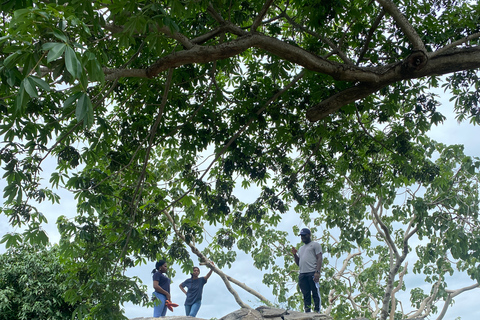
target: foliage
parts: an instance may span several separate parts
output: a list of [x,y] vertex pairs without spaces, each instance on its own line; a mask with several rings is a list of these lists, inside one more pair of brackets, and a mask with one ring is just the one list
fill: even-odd
[[[56,221],[62,236],[59,248],[70,288],[65,298],[71,303],[84,302],[81,316],[121,318],[121,302],[147,303],[141,288],[121,274],[126,267],[165,257],[186,269],[192,266],[189,248],[202,260],[211,259],[219,269],[235,262],[234,246],[251,255],[257,268],[272,270],[263,280],[273,288],[279,302],[298,309],[298,294],[290,298],[286,279],[294,279],[295,270],[289,255],[288,230],[276,230],[286,212],[298,214],[298,222],[342,232],[338,244],[323,239],[331,256],[341,256],[358,248],[367,256],[391,254],[396,258],[365,267],[358,256],[353,260],[360,271],[357,288],[364,286],[379,304],[382,319],[395,310],[391,298],[396,276],[402,271],[403,247],[399,244],[406,231],[393,232],[398,223],[410,225],[427,245],[418,249],[423,258],[413,270],[429,274],[426,281],[436,284],[455,264],[442,262],[446,255],[456,260],[455,268],[478,282],[477,237],[477,160],[463,156],[458,147],[441,146],[425,137],[431,127],[445,120],[428,88],[440,86],[439,75],[445,75],[444,88],[453,93],[458,119],[478,123],[477,70],[480,65],[478,42],[478,4],[470,1],[315,1],[221,1],[34,1],[3,1],[0,33],[0,133],[3,137],[0,160],[6,181],[2,211],[9,219],[12,227],[25,227],[23,234],[6,234],[1,241],[14,248],[24,240],[42,245],[49,242],[40,225],[47,220],[36,206],[43,201],[60,202],[54,188],[66,188],[76,195],[78,213],[71,219],[63,215]],[[402,206],[396,202],[398,191],[418,186],[425,188],[425,195],[412,194]],[[330,311],[340,317],[359,313],[339,298]],[[379,225],[378,238],[364,223],[380,206],[390,213],[372,220]],[[397,266],[379,287],[368,282],[368,273],[385,274],[391,263]],[[46,184],[41,173],[52,156],[58,163]],[[343,284],[331,281],[322,285],[343,294],[347,290]],[[256,195],[242,200],[236,192],[240,186]],[[204,230],[208,228],[216,233],[207,246]],[[448,295],[443,282],[435,298]],[[437,151],[444,162],[433,162]],[[437,212],[434,203],[450,211]],[[472,223],[467,231],[459,221]],[[382,239],[388,247],[376,245]],[[366,308],[367,298],[360,302]]]
[[[330,230],[324,231],[321,239],[335,263],[341,257],[343,267],[335,267],[336,263],[326,268],[323,288],[329,289],[326,307],[335,315],[338,308],[351,317],[358,316],[358,312],[369,318],[376,318],[381,312],[396,313],[395,318],[424,317],[439,312],[437,303],[453,294],[457,283],[446,280],[452,275],[464,272],[478,285],[478,260],[480,248],[476,242],[480,231],[478,215],[479,197],[480,159],[464,156],[462,146],[447,146],[426,140],[420,150],[431,150],[426,153],[425,166],[416,178],[407,183],[403,181],[392,183],[391,174],[398,169],[385,164],[379,173],[378,187],[385,191],[373,191],[364,185],[354,182],[353,177],[347,175],[345,182],[348,186],[336,200],[348,211],[350,226],[343,226],[339,237],[334,236]],[[424,275],[425,284],[431,284],[431,290],[426,292],[420,288],[413,288],[411,292],[413,310],[410,314],[394,299],[397,292],[405,291],[410,271]],[[325,208],[315,224],[320,226],[327,224],[335,213]],[[381,310],[377,306],[380,300],[385,307],[385,293],[391,286],[391,308]],[[427,162],[433,152],[438,153],[435,162]],[[373,163],[382,159],[377,154],[370,159]],[[357,236],[351,237],[357,232],[362,233],[363,238]],[[414,264],[409,269],[408,262]],[[339,300],[343,303],[332,303]]]
[[0,303],[0,319],[50,319],[54,320],[67,319],[72,319],[76,308],[80,304],[73,304],[66,301],[63,296],[64,291],[68,288],[65,282],[66,277],[63,271],[63,267],[58,260],[58,247],[46,248],[42,246],[32,246],[23,244],[13,248],[8,249],[6,253],[0,255]]

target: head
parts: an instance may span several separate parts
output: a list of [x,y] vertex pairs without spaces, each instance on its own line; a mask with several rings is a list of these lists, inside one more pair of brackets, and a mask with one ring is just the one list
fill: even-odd
[[164,260],[160,260],[156,262],[155,267],[155,268],[156,269],[152,270],[152,273],[158,272],[157,271],[162,273],[166,273],[168,269],[168,265],[166,261]]
[[191,275],[192,275],[193,278],[197,278],[198,277],[200,273],[200,269],[199,268],[195,266],[194,268],[193,266],[193,271]]
[[306,244],[310,242],[311,242],[311,231],[307,228],[302,228],[300,232],[301,241]]

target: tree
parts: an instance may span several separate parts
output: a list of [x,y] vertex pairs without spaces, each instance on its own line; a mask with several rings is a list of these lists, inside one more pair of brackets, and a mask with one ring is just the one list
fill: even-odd
[[57,320],[64,319],[71,319],[78,304],[70,304],[63,298],[63,293],[66,289],[65,276],[62,272],[62,267],[58,260],[58,248],[46,248],[42,246],[22,245],[12,248],[0,256],[1,267],[0,272],[0,319],[53,319]]
[[[322,238],[332,258],[346,257],[340,268],[327,268],[324,288],[330,288],[326,313],[333,312],[353,317],[361,315],[369,318],[394,319],[424,318],[438,312],[438,302],[445,302],[437,319],[442,319],[450,305],[450,297],[479,287],[479,266],[477,261],[480,249],[476,243],[480,229],[478,214],[479,198],[478,194],[480,161],[464,156],[462,146],[447,146],[426,140],[430,148],[411,149],[410,154],[425,149],[427,158],[435,151],[440,155],[435,162],[426,162],[421,171],[410,173],[415,177],[416,183],[405,183],[405,175],[396,173],[399,167],[383,168],[377,179],[378,188],[356,182],[355,176],[340,174],[337,180],[344,180],[348,186],[337,200],[336,206],[342,206],[350,218],[346,223],[339,238],[333,237],[330,230],[325,231]],[[431,291],[426,293],[420,288],[410,289],[413,311],[396,299],[398,292],[406,290],[405,281],[411,271],[424,275],[424,282],[431,284]],[[457,284],[447,280],[448,277],[463,272],[468,274],[473,281],[469,287],[450,289]],[[336,216],[337,210],[325,207],[316,225],[332,224],[331,219],[347,219]],[[372,155],[371,163],[383,163],[388,166],[388,161],[377,155]],[[355,244],[355,233],[363,231],[364,241]],[[413,262],[413,268],[408,268],[408,261]],[[335,303],[338,299],[344,303]]]
[[[334,207],[345,180],[338,178],[341,173],[376,196],[391,194],[402,178],[405,186],[424,182],[421,172],[431,169],[422,162],[429,147],[422,142],[431,126],[444,121],[434,95],[427,90],[440,85],[439,75],[445,75],[445,88],[454,94],[459,119],[479,123],[476,85],[480,56],[478,46],[478,4],[465,1],[392,2],[388,1],[237,1],[114,1],[108,3],[76,1],[9,1],[2,3],[0,98],[2,146],[0,157],[7,181],[2,210],[14,227],[28,226],[23,235],[34,242],[48,241],[40,226],[45,219],[34,203],[59,200],[54,191],[59,186],[75,192],[79,213],[73,221],[60,216],[57,223],[63,237],[59,245],[73,275],[84,272],[82,287],[71,299],[87,298],[90,284],[106,281],[113,286],[121,269],[166,255],[186,268],[193,266],[187,248],[202,260],[213,259],[217,267],[212,266],[235,296],[234,280],[219,270],[234,261],[233,245],[251,254],[258,269],[271,267],[271,258],[285,255],[286,230],[275,230],[284,213],[293,208],[305,223],[326,221],[328,227],[353,232],[349,240],[364,243],[365,229],[350,230],[345,222],[365,217],[365,208],[347,212],[342,206]],[[236,186],[261,189],[258,199],[242,202],[233,193]],[[59,162],[47,185],[42,183],[40,174],[47,158],[55,157]],[[196,247],[204,242],[203,227],[218,226],[213,244],[201,250]],[[12,247],[20,241],[18,234],[9,234],[2,240]],[[133,288],[130,300],[140,303],[145,297]],[[391,302],[386,296],[381,317],[385,318]],[[102,307],[89,309],[90,317],[101,316]],[[337,217],[326,215],[325,206],[330,203]],[[386,173],[386,181],[378,180],[389,166],[400,169]],[[95,295],[100,296],[107,286],[98,286]],[[239,306],[249,307],[236,296]]]

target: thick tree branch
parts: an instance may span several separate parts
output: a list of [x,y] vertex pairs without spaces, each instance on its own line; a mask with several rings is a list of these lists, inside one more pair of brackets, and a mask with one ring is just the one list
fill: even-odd
[[[415,71],[416,57],[424,55],[421,53],[417,53],[403,62],[389,67],[385,67],[384,73],[379,74],[378,69],[375,73],[376,82],[361,82],[354,86],[337,93],[307,110],[307,119],[313,122],[320,120],[340,109],[340,108],[353,102],[362,99],[395,82],[428,76],[439,75],[461,71],[480,68],[480,47],[455,49],[445,52],[441,55],[435,55],[434,58],[429,59],[427,64],[418,70]],[[363,69],[367,74],[368,70]]]
[[[178,41],[186,49],[171,53],[158,59],[154,64],[145,69],[104,69],[106,80],[112,80],[124,77],[155,77],[160,73],[172,68],[194,63],[205,63],[233,57],[251,48],[259,48],[312,71],[331,76],[335,80],[351,82],[353,86],[335,94],[307,110],[307,119],[314,122],[324,118],[346,105],[366,97],[391,84],[399,81],[472,69],[480,68],[480,49],[476,47],[455,48],[458,46],[473,39],[480,37],[480,32],[452,43],[433,53],[427,53],[421,39],[406,18],[390,0],[377,0],[382,6],[384,10],[390,14],[411,42],[413,50],[411,54],[402,61],[387,65],[379,65],[375,67],[362,67],[354,66],[348,58],[332,43],[316,35],[331,47],[341,58],[345,63],[330,61],[284,41],[258,33],[251,33],[224,20],[211,4],[206,11],[221,25],[217,28],[192,40],[181,34],[170,30],[166,27],[159,27],[157,30]],[[238,36],[238,38],[215,46],[200,46],[200,44],[226,31]],[[255,30],[273,1],[267,0],[252,27]],[[315,35],[297,24],[285,14],[280,14],[294,26]],[[384,13],[381,13],[372,26],[370,34],[375,30]],[[113,32],[121,32],[122,28],[110,25],[105,27]],[[359,57],[365,53],[363,49]]]
[[393,2],[389,0],[377,0],[378,3],[383,7],[386,12],[390,14],[397,24],[401,29],[412,44],[414,51],[421,51],[426,53],[426,49],[423,42],[419,36],[416,31],[403,14]]

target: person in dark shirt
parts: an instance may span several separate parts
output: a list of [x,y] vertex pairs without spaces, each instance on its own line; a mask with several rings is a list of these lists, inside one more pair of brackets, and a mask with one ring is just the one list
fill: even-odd
[[154,310],[153,317],[162,317],[166,315],[167,308],[165,303],[167,299],[171,301],[170,290],[170,279],[164,274],[168,271],[168,266],[165,260],[160,260],[156,262],[155,269],[152,270],[153,278],[153,286],[155,290],[153,293],[155,302],[154,306]]
[[[193,270],[192,276],[179,285],[179,287],[186,295],[185,306],[186,316],[196,317],[201,305],[202,295],[204,286],[207,282],[208,278],[212,275],[213,269],[210,270],[205,277],[199,277],[200,271],[199,267],[194,267]],[[209,263],[213,265],[213,261]],[[186,287],[188,291],[185,290]]]

